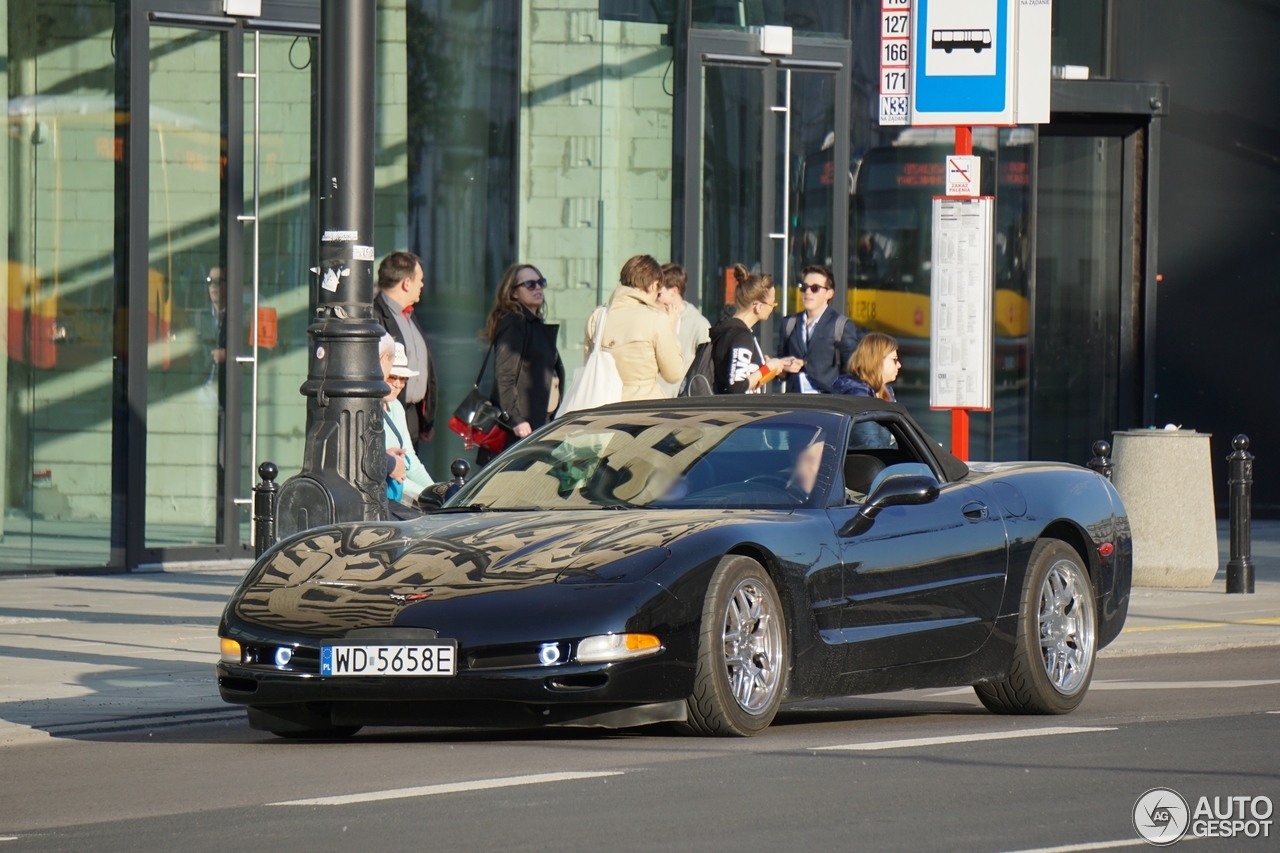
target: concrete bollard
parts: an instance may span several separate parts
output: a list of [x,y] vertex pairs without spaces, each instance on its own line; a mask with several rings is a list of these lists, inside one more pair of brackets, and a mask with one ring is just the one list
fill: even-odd
[[1139,587],[1196,588],[1212,586],[1219,564],[1209,435],[1191,430],[1163,430],[1154,429],[1115,432],[1113,482],[1127,509],[1133,540],[1133,585]]
[[1230,553],[1226,568],[1226,593],[1255,593],[1254,565],[1251,559],[1251,500],[1254,455],[1248,451],[1249,438],[1241,433],[1233,439],[1233,453],[1228,455],[1229,471]]
[[278,468],[274,463],[267,461],[259,465],[258,471],[263,481],[254,487],[254,540],[255,556],[260,556],[276,542],[276,512],[279,488],[275,481],[279,473]]

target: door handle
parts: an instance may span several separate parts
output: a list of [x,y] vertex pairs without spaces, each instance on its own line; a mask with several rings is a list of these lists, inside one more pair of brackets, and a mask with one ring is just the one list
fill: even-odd
[[988,509],[986,505],[978,502],[972,502],[965,505],[962,510],[962,514],[970,521],[980,521],[988,518]]

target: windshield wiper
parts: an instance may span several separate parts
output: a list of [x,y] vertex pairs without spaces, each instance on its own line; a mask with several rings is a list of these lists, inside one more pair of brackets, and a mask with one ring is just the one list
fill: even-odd
[[490,507],[486,505],[473,503],[459,506],[443,507],[429,514],[438,514],[448,512],[483,512],[492,511]]

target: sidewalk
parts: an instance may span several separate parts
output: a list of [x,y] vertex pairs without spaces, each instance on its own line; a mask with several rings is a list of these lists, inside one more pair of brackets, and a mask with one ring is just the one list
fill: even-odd
[[[217,655],[216,629],[223,605],[248,566],[248,562],[170,565],[164,573],[124,575],[42,576],[0,579],[0,746],[53,736],[64,737],[93,732],[140,730],[192,721],[240,719],[244,710],[221,703],[212,674]],[[1125,632],[1101,654],[1102,658],[1280,645],[1280,521],[1256,521],[1252,532],[1257,583],[1255,595],[1225,595],[1225,572],[1206,590],[1134,590]],[[1219,525],[1221,565],[1227,560],[1226,526]]]

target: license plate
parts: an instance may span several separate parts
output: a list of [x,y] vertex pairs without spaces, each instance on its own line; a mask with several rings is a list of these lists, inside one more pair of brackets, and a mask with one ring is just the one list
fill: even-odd
[[321,646],[320,675],[325,676],[454,676],[456,672],[456,640],[421,644],[381,644],[377,645],[355,644],[325,645]]

